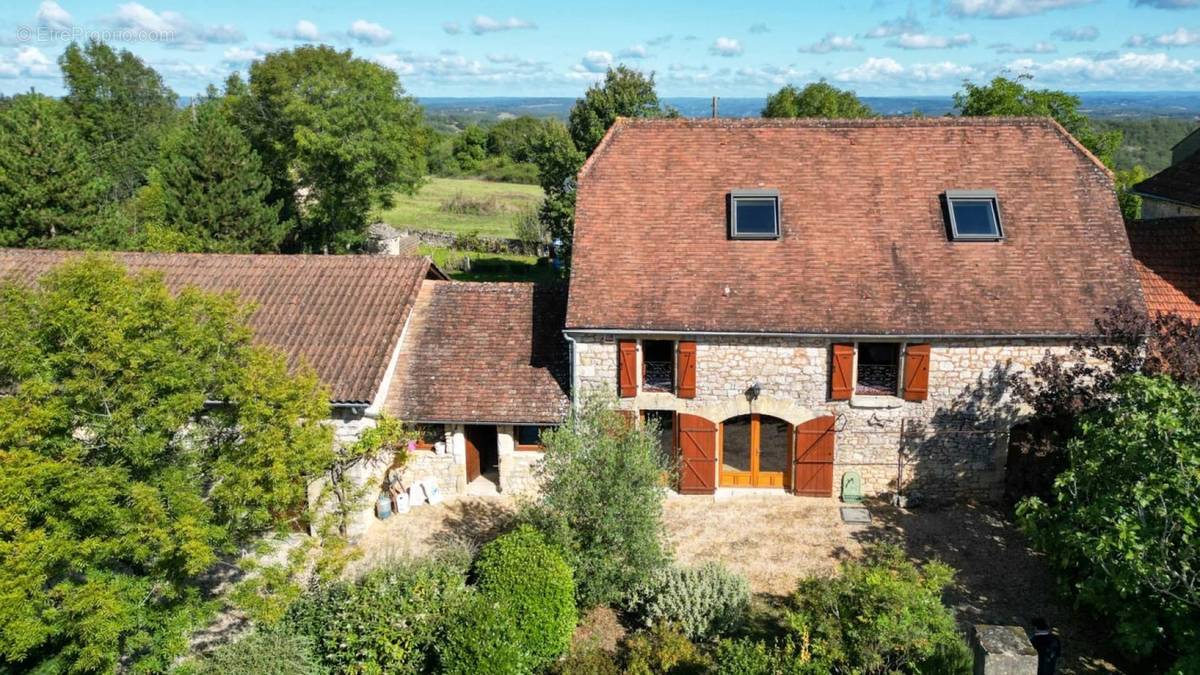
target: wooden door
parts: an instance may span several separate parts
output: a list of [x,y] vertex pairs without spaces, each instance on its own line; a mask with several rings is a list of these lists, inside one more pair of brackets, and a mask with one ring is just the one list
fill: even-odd
[[680,468],[679,491],[684,494],[711,494],[715,492],[716,482],[717,446],[717,425],[701,417],[680,413],[676,422],[676,435],[680,458]]
[[836,418],[831,415],[807,421],[797,426],[795,432],[793,476],[793,491],[796,495],[831,497],[833,485],[833,467],[835,444],[835,435],[834,426]]
[[782,488],[790,484],[792,440],[791,426],[786,422],[774,417],[753,414],[731,418],[722,424],[721,443],[720,485],[724,487],[749,487]]
[[468,432],[464,434],[466,454],[466,477],[468,483],[481,476],[481,461],[479,449],[475,444],[473,439],[473,435]]

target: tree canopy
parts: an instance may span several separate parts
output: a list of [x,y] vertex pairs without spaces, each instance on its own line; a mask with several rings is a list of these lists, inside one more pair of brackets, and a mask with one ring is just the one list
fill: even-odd
[[230,121],[219,102],[210,100],[197,105],[188,113],[187,121],[172,132],[164,142],[155,177],[162,194],[162,214],[167,228],[193,241],[192,250],[224,252],[271,252],[277,250],[291,223],[279,221],[281,204],[268,202],[272,186],[263,171],[261,161],[239,129]]
[[263,161],[273,186],[271,201],[283,202],[283,218],[296,218],[300,228],[292,243],[296,248],[312,251],[343,251],[362,242],[371,207],[389,205],[396,190],[414,192],[425,176],[425,133],[420,106],[405,93],[394,70],[327,46],[306,45],[290,50],[275,52],[251,64],[248,86],[233,78],[226,87],[240,123]]
[[618,117],[677,117],[679,112],[661,103],[656,92],[653,73],[648,75],[623,65],[607,70],[604,82],[589,87],[583,98],[577,100],[570,112],[568,125],[571,137],[575,145],[585,156],[589,155]]
[[874,112],[857,98],[854,92],[840,89],[822,80],[806,85],[802,90],[792,85],[786,85],[776,92],[768,96],[766,105],[762,111],[762,118],[864,118],[876,116]]
[[161,672],[184,647],[186,631],[202,620],[206,609],[201,578],[220,558],[262,531],[282,524],[305,510],[307,478],[324,469],[332,454],[330,431],[320,423],[328,414],[327,393],[308,369],[291,375],[282,355],[252,344],[245,311],[234,298],[187,290],[173,296],[156,275],[129,276],[114,262],[94,257],[70,263],[44,277],[38,287],[0,285],[0,404],[0,659],[20,669],[38,666],[49,672],[113,671],[119,662],[142,672]]
[[62,102],[37,94],[16,96],[0,112],[0,246],[52,246],[54,238],[82,231],[90,224],[106,199],[107,184],[98,173],[66,107]]

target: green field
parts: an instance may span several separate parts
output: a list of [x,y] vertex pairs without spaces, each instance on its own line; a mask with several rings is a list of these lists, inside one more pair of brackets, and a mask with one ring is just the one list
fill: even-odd
[[[539,203],[543,193],[539,186],[485,181],[474,179],[456,179],[431,177],[416,195],[397,194],[393,208],[376,211],[372,219],[403,230],[445,231],[460,234],[477,233],[484,236],[513,237],[513,221],[519,212]],[[460,196],[467,201],[480,205],[486,213],[454,213],[445,209],[443,205]]]
[[[517,282],[552,281],[560,278],[559,273],[553,270],[545,260],[539,265],[537,257],[513,254],[466,252],[421,244],[418,249],[421,254],[430,256],[437,265],[454,279],[460,281],[513,281]],[[469,271],[461,269],[464,256],[470,259],[471,267]]]

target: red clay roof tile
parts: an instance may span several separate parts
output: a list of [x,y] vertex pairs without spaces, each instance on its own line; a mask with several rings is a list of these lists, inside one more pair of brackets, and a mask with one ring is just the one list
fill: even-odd
[[1152,313],[1167,313],[1174,312],[1187,319],[1200,322],[1200,218],[1170,218],[1132,222],[1128,226],[1130,242],[1148,307]]

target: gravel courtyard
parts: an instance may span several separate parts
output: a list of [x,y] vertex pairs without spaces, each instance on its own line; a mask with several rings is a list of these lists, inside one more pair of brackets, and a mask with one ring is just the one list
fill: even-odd
[[[838,501],[777,495],[740,495],[725,499],[694,496],[673,496],[664,502],[667,535],[677,560],[687,565],[714,559],[747,576],[755,592],[769,596],[787,596],[802,575],[834,573],[840,561],[859,555],[865,545],[886,541],[900,546],[915,560],[939,559],[958,570],[955,586],[947,592],[947,600],[965,629],[975,623],[999,623],[1028,626],[1031,617],[1042,616],[1055,626],[1063,640],[1065,661],[1060,673],[1122,673],[1112,662],[1104,635],[1053,595],[1053,581],[1040,557],[1027,548],[1021,535],[999,510],[977,506],[900,510],[884,504],[868,504],[873,519],[869,525],[851,525],[841,522]],[[482,542],[507,526],[516,507],[513,499],[501,496],[456,499],[436,506],[425,506],[374,524],[360,543],[365,553],[354,569],[364,569],[391,557],[423,555],[448,542]]]

